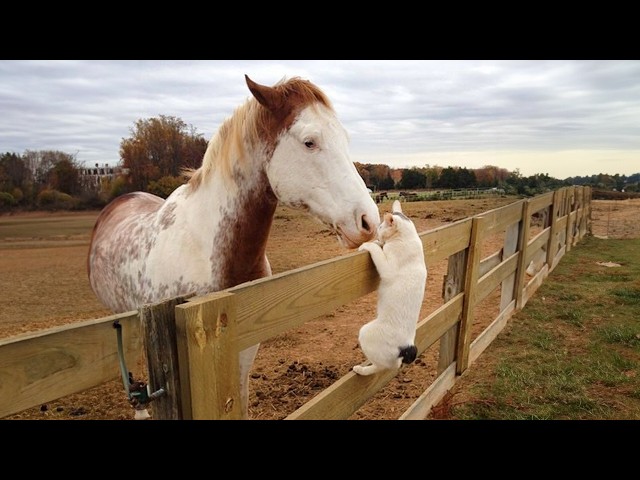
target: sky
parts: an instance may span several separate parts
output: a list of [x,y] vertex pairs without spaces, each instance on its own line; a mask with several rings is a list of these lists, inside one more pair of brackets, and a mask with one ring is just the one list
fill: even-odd
[[444,60],[191,60],[187,61],[135,60],[0,60],[0,152],[22,153],[26,150],[59,150],[76,155],[77,160],[88,165],[119,164],[119,143],[129,136],[136,120],[162,115],[179,117],[209,140],[225,118],[250,97],[243,75],[268,86],[283,79],[298,76],[313,82],[327,94],[350,137],[350,151],[353,162],[386,164],[393,168],[433,165],[477,168],[492,164],[527,176],[542,172],[556,178],[603,173],[631,175],[640,171],[640,60],[524,60],[520,61]]

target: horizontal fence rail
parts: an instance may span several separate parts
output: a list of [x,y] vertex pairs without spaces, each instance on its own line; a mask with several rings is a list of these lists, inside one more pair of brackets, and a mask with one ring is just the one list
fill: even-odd
[[[157,306],[144,306],[140,310],[0,340],[0,418],[101,384],[118,377],[119,371],[114,322],[122,324],[127,362],[133,362],[141,356],[144,349],[140,317],[153,318],[154,308],[162,308],[163,321],[173,310],[175,326],[159,337],[175,336],[167,351],[171,351],[174,367],[150,365],[148,370],[171,377],[177,391],[170,392],[172,407],[156,410],[172,412],[153,416],[164,418],[241,418],[241,406],[238,379],[238,352],[278,335],[372,292],[378,288],[379,276],[367,252],[355,252],[343,256],[237,286],[224,291],[175,301],[168,310],[166,301]],[[497,336],[514,312],[522,308],[563,256],[586,234],[589,228],[591,190],[587,187],[570,187],[517,202],[421,234],[427,265],[448,259],[449,266],[444,285],[444,303],[418,323],[416,337],[418,355],[440,340],[439,376],[400,418],[421,420]],[[286,419],[344,419],[353,414],[396,375],[395,370],[364,377],[349,372],[290,415]],[[485,330],[471,341],[474,307],[501,286],[499,313]],[[483,240],[502,231],[504,235],[504,247],[483,259],[481,253]],[[159,362],[164,347],[153,346],[153,355],[147,350],[147,357]],[[161,380],[149,379],[152,392],[163,385],[152,385]],[[167,373],[168,368],[180,370]]]

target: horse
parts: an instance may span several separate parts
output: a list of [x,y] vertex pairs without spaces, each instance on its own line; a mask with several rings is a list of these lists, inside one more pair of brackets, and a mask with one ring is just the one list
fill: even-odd
[[[121,195],[104,207],[97,219],[92,232],[88,257],[88,275],[92,289],[101,302],[116,313],[134,310],[143,305],[190,293],[200,295],[225,289],[272,274],[265,251],[277,204],[304,210],[331,229],[343,247],[353,249],[374,237],[380,220],[378,209],[350,158],[347,134],[326,94],[310,81],[297,77],[282,80],[270,87],[258,84],[245,75],[245,82],[251,94],[220,126],[209,142],[200,167],[188,173],[188,181],[172,192],[165,200],[149,193],[135,192]],[[248,375],[258,350],[259,344],[239,352],[242,416],[248,418]]]

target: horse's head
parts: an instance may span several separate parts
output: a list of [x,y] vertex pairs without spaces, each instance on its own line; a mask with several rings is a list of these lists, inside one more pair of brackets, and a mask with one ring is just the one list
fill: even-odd
[[350,158],[347,133],[339,121],[327,97],[315,86],[307,81],[296,79],[270,87],[260,85],[246,77],[247,84],[252,94],[263,108],[262,120],[259,124],[260,134],[266,141],[268,161],[265,169],[271,188],[279,200],[286,205],[305,209],[336,232],[342,244],[349,248],[355,248],[364,242],[373,238],[380,220],[378,209]]

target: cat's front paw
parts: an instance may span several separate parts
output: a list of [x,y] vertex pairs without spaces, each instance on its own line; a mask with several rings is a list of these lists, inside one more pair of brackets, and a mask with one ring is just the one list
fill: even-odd
[[373,244],[372,242],[364,242],[359,246],[358,251],[370,251],[371,248]]

